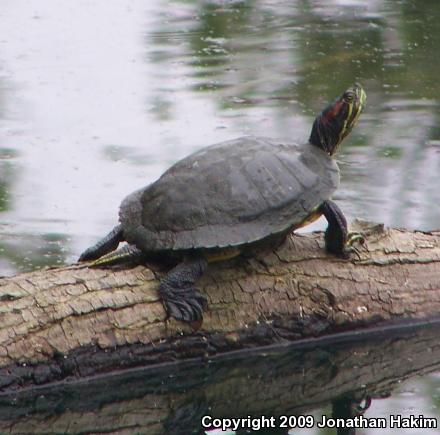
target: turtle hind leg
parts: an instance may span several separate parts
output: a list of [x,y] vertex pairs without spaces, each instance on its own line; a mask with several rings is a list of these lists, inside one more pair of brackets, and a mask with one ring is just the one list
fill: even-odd
[[202,276],[207,267],[207,261],[202,258],[197,258],[184,261],[172,269],[160,282],[159,293],[161,297],[168,315],[178,320],[182,320],[188,322],[193,322],[200,321],[203,316],[203,311],[206,305],[206,297],[200,293],[195,286],[195,282]]
[[129,245],[127,244],[118,249],[108,253],[100,257],[91,263],[89,267],[109,266],[114,264],[131,262],[129,263],[138,263],[145,259],[144,253],[134,245]]
[[320,207],[320,210],[328,222],[328,226],[325,235],[325,244],[327,251],[343,258],[348,258],[349,254],[349,250],[347,249],[348,233],[347,221],[338,205],[332,201],[326,199]]
[[122,225],[118,225],[108,234],[102,239],[97,242],[96,244],[89,248],[81,254],[78,261],[86,261],[95,260],[108,253],[114,250],[118,247],[119,243],[124,240]]

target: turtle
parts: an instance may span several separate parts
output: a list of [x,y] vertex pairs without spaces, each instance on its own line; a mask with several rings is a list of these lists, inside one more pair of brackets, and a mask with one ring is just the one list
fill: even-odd
[[[350,133],[365,105],[366,95],[361,85],[355,84],[322,111],[314,121],[309,139],[305,144],[292,144],[263,137],[247,136],[206,147],[175,163],[158,180],[130,194],[122,201],[119,212],[119,224],[105,237],[81,254],[79,261],[94,261],[93,266],[109,265],[122,259],[147,258],[162,258],[171,263],[171,268],[160,281],[159,293],[168,317],[187,322],[201,322],[208,299],[196,288],[196,282],[205,272],[209,263],[228,260],[239,255],[251,255],[261,248],[274,248],[281,244],[289,233],[312,222],[323,215],[329,221],[324,237],[326,251],[339,257],[348,258],[350,254],[350,239],[344,214],[330,198],[339,185],[340,173],[334,156],[344,138]],[[121,248],[117,249],[121,242],[128,242]]]

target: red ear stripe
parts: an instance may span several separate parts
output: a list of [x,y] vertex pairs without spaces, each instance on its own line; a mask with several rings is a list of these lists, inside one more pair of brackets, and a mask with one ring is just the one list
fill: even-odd
[[338,101],[332,105],[334,106],[324,114],[324,118],[326,122],[327,122],[333,119],[339,112],[343,103],[342,101]]

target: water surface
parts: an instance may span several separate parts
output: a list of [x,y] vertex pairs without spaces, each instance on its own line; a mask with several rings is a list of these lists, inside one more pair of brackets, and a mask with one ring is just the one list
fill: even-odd
[[[437,60],[440,43],[440,2],[434,0],[376,1],[358,0],[162,1],[156,0],[119,2],[4,0],[0,12],[0,275],[74,261],[79,253],[116,224],[119,201],[133,190],[156,179],[174,161],[206,145],[248,134],[263,135],[299,141],[306,141],[315,114],[353,82],[360,82],[368,93],[368,106],[338,157],[342,174],[342,185],[334,197],[349,218],[360,217],[395,226],[428,230],[439,227],[440,111],[440,64]],[[437,409],[439,389],[438,377],[428,377],[388,401],[380,401],[380,413],[388,413],[392,410]],[[321,219],[312,229],[325,227]]]

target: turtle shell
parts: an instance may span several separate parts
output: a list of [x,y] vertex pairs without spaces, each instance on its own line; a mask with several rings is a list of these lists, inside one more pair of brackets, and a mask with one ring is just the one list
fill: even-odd
[[205,148],[179,161],[166,171],[156,182],[134,192],[123,200],[120,209],[120,219],[126,240],[144,251],[183,250],[202,248],[223,248],[251,243],[295,227],[305,220],[310,213],[334,192],[339,184],[339,170],[335,161],[321,149],[310,144],[298,145],[275,142],[265,138],[245,137],[225,142]]

